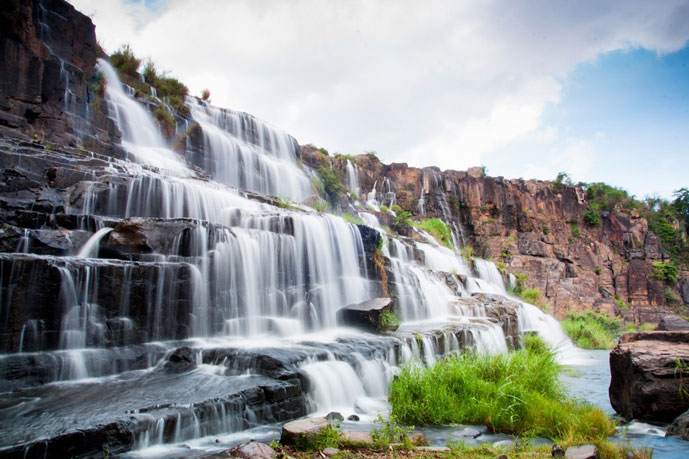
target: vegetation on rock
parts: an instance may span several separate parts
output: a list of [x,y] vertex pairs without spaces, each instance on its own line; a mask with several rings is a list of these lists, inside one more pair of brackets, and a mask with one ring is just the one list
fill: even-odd
[[657,280],[663,281],[670,285],[674,285],[677,281],[679,274],[679,269],[675,264],[671,262],[667,263],[661,262],[653,262],[651,269],[651,277]]
[[138,76],[138,69],[142,61],[136,57],[129,44],[125,44],[110,56],[110,60],[112,64],[119,72],[135,78]]
[[437,218],[425,219],[417,223],[413,223],[414,226],[429,233],[441,244],[452,250],[455,249],[452,239],[452,234],[448,225],[443,221]]
[[444,359],[428,369],[411,364],[403,368],[399,376],[393,380],[390,389],[390,401],[394,418],[406,424],[446,425],[451,424],[485,424],[491,431],[531,436],[543,436],[559,441],[585,441],[602,442],[615,431],[614,423],[602,410],[567,399],[558,377],[561,369],[555,360],[555,353],[537,336],[530,335],[525,338],[525,349],[501,355],[491,356],[466,353]]
[[323,189],[329,199],[333,204],[339,202],[346,189],[343,183],[343,176],[342,171],[326,166],[321,166],[317,171],[318,177],[323,185]]
[[606,314],[589,311],[584,313],[567,313],[567,319],[561,322],[563,329],[577,346],[586,349],[612,349],[616,343],[616,338],[619,334],[621,330],[619,318],[609,318]]

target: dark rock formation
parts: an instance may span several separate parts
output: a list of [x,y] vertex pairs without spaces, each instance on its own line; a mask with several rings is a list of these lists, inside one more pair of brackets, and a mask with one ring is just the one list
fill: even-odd
[[689,408],[689,398],[684,395],[689,389],[689,373],[686,368],[689,363],[689,331],[657,331],[625,334],[610,355],[611,380],[609,394],[613,408],[626,419],[639,419],[654,422],[670,422]]
[[381,322],[381,316],[386,311],[392,313],[393,309],[393,301],[389,298],[376,298],[362,303],[349,305],[339,309],[337,312],[337,318],[339,323],[359,328],[370,331],[380,331],[384,329],[386,325]]
[[688,410],[676,418],[666,430],[666,436],[679,436],[683,439],[689,441],[689,410]]
[[177,349],[168,356],[163,368],[165,372],[172,373],[181,373],[190,371],[196,368],[196,363],[192,349],[186,346]]

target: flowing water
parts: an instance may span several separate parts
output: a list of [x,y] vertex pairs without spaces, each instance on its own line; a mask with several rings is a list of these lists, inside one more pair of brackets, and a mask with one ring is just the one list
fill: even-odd
[[[576,362],[583,357],[563,333],[557,321],[534,306],[508,298],[501,274],[493,263],[475,258],[473,265],[423,232],[424,243],[382,234],[382,255],[389,259],[389,290],[394,294],[403,324],[395,334],[378,336],[337,326],[337,310],[344,305],[362,302],[380,295],[362,236],[362,229],[334,215],[277,208],[247,193],[285,197],[300,202],[314,193],[311,187],[312,170],[300,163],[297,141],[281,131],[247,114],[218,109],[190,97],[187,101],[192,120],[178,129],[198,130],[196,137],[176,152],[164,140],[148,110],[119,79],[106,60],[98,63],[106,78],[110,114],[121,131],[127,159],[88,157],[89,176],[68,190],[66,210],[88,236],[68,257],[33,253],[28,232],[13,254],[0,254],[3,284],[0,299],[0,321],[11,323],[16,295],[40,295],[29,287],[33,279],[54,278],[59,287],[47,312],[39,301],[28,301],[17,345],[0,356],[4,390],[0,414],[14,425],[2,432],[1,449],[28,444],[26,454],[39,450],[36,440],[126,421],[133,436],[129,455],[167,456],[216,451],[245,438],[273,435],[279,422],[311,413],[357,414],[365,427],[380,414],[388,413],[387,387],[399,366],[410,362],[431,365],[441,356],[467,349],[493,354],[507,351],[519,337],[505,335],[513,324],[519,334],[535,330],[557,349],[562,362]],[[396,197],[386,178],[366,196],[370,207],[393,206]],[[359,194],[358,166],[347,160],[347,183],[352,194]],[[132,238],[142,252],[120,255],[117,238]],[[180,371],[169,366],[179,349],[187,349],[189,366]],[[506,302],[518,307],[515,314],[501,323],[493,313]],[[373,213],[359,214],[370,228],[381,228]],[[67,164],[75,158],[57,158]]]

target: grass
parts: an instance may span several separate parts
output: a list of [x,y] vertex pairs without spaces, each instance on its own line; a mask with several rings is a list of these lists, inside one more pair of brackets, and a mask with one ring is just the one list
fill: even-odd
[[679,274],[679,268],[672,262],[668,263],[662,262],[653,262],[651,270],[651,277],[654,279],[663,281],[670,285],[676,284]]
[[616,318],[612,319],[602,313],[596,313],[592,311],[588,311],[585,313],[567,313],[567,319],[561,322],[563,329],[577,346],[586,349],[612,349],[616,343],[616,338],[620,331],[620,320]]
[[448,225],[443,221],[434,217],[433,219],[425,219],[417,223],[413,223],[414,226],[423,230],[431,234],[439,243],[452,250],[456,250],[453,243],[451,230]]
[[399,376],[393,380],[390,389],[390,402],[395,419],[406,424],[446,425],[451,424],[484,424],[492,431],[529,436],[544,436],[563,443],[583,441],[592,442],[602,442],[615,431],[614,423],[602,410],[567,399],[558,378],[561,368],[556,362],[554,354],[539,337],[530,335],[525,338],[526,348],[508,354],[489,356],[468,353],[444,359],[429,369],[411,365],[403,368]]
[[525,302],[533,304],[544,310],[547,310],[547,305],[545,296],[541,290],[537,289],[526,289],[521,291],[519,295]]
[[129,44],[122,45],[123,46],[110,56],[110,60],[113,66],[120,72],[133,77],[137,77],[137,72],[141,62],[135,55]]
[[387,310],[382,312],[379,318],[378,325],[380,330],[388,330],[393,331],[399,328],[400,322],[399,318],[395,314]]
[[350,213],[342,213],[342,218],[346,221],[353,224],[358,224],[365,225],[365,223],[361,218]]

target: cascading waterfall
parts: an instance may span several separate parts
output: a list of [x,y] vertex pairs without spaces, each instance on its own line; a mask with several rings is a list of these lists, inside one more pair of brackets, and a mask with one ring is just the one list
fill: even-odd
[[[66,213],[83,221],[81,233],[88,227],[92,233],[70,257],[23,254],[9,274],[10,283],[34,262],[47,263],[60,279],[59,335],[51,345],[40,320],[32,318],[22,325],[17,355],[0,355],[0,365],[15,365],[15,359],[55,360],[42,377],[46,382],[76,380],[75,387],[62,383],[57,394],[89,389],[83,379],[94,377],[128,403],[147,403],[155,408],[131,415],[138,427],[134,449],[245,429],[259,422],[276,422],[268,408],[249,408],[246,393],[230,401],[226,394],[238,388],[253,390],[291,382],[269,373],[278,364],[309,379],[309,409],[321,413],[333,409],[352,410],[372,417],[386,409],[387,388],[397,366],[409,362],[431,365],[441,356],[469,348],[491,354],[508,351],[504,330],[488,314],[488,307],[470,299],[473,292],[506,296],[502,277],[493,262],[474,259],[475,277],[464,258],[420,232],[427,242],[383,236],[382,255],[389,258],[389,279],[403,323],[396,336],[380,337],[337,327],[337,309],[373,298],[377,292],[359,227],[333,215],[282,209],[249,198],[244,190],[301,200],[312,194],[309,169],[299,164],[297,143],[292,137],[246,114],[218,109],[188,98],[192,118],[203,134],[202,159],[193,145],[186,145],[185,159],[167,146],[149,112],[127,92],[108,62],[101,60],[98,66],[107,79],[107,98],[111,115],[123,134],[123,146],[130,156],[126,161],[111,160],[106,167],[68,190]],[[555,320],[531,305],[522,304],[518,312],[519,332],[536,331],[561,351],[574,349]],[[99,259],[110,239],[135,234],[143,220],[156,235],[157,250],[115,259]],[[194,368],[172,378],[165,371],[170,353],[183,346],[193,347]],[[395,204],[395,194],[387,177],[368,194],[368,204],[375,209]],[[358,167],[347,160],[347,182],[351,193],[359,194]],[[100,416],[115,411],[104,400],[91,415],[101,424]],[[359,215],[372,228],[382,228],[374,214],[363,212]],[[206,170],[215,180],[202,179],[185,161]],[[122,287],[109,297],[103,279]],[[273,354],[250,354],[264,350],[269,340],[278,350]],[[30,252],[28,233],[16,251]],[[139,409],[122,401],[116,412]],[[0,312],[6,322],[9,312],[0,296]],[[209,357],[220,350],[231,352],[216,359]],[[247,365],[238,365],[245,351]],[[56,403],[51,410],[69,410]],[[260,367],[266,356],[270,369]],[[200,398],[185,404],[190,394]],[[37,422],[37,432],[47,427]]]

